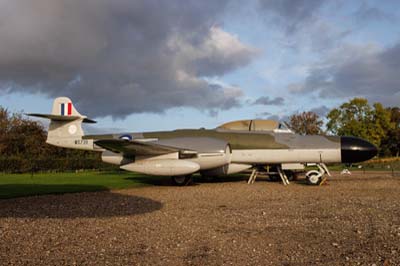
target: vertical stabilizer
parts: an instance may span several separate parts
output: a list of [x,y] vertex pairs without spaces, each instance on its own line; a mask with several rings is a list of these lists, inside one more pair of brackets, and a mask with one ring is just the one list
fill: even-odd
[[74,116],[83,117],[75,108],[72,102],[69,98],[65,97],[59,97],[54,100],[53,105],[52,111],[52,115],[69,116]]
[[59,97],[54,100],[51,114],[28,114],[32,116],[40,117],[50,119],[48,134],[46,142],[49,144],[61,147],[88,150],[93,150],[93,140],[83,140],[84,132],[82,128],[82,123],[95,123],[95,121],[89,119],[85,116],[81,115],[75,108],[71,100],[66,97]]

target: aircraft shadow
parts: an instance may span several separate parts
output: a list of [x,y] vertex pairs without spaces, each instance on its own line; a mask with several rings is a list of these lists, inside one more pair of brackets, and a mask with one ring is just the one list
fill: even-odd
[[[203,183],[214,183],[237,182],[243,182],[247,181],[248,177],[249,176],[243,175],[220,177],[213,177],[209,178],[207,177],[203,177],[199,175],[195,175],[193,178],[193,182],[190,186],[195,186],[200,185]],[[148,185],[159,186],[175,186],[172,181],[170,177],[145,176],[135,176],[133,177],[129,177],[125,178],[125,180],[129,180]]]
[[228,175],[230,176],[220,177],[208,177],[196,176],[193,180],[197,183],[216,183],[235,182],[244,182],[248,180],[248,175]]
[[172,182],[170,177],[160,176],[135,176],[133,177],[127,177],[123,179],[127,180],[132,181],[143,184],[147,185],[158,186],[174,186],[174,184]]
[[[62,219],[85,218],[99,218],[138,215],[153,212],[159,210],[163,207],[163,203],[151,199],[132,195],[126,195],[115,193],[108,191],[97,191],[99,192],[81,193],[71,193],[60,195],[48,195],[34,196],[22,198],[4,199],[0,200],[0,218],[55,218]],[[7,189],[32,189],[32,186],[46,186],[42,189],[51,189],[56,190],[58,185],[30,185],[10,184],[0,186],[0,191]],[[93,186],[92,190],[98,190],[103,187]],[[75,185],[80,187],[83,185]]]

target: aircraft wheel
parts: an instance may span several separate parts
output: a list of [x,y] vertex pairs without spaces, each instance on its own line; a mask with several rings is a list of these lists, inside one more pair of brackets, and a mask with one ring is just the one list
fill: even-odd
[[192,175],[183,175],[181,176],[172,176],[172,181],[174,185],[179,186],[185,186],[190,185],[193,181]]
[[312,185],[319,185],[322,181],[322,175],[317,171],[311,171],[306,174],[306,176],[307,184]]

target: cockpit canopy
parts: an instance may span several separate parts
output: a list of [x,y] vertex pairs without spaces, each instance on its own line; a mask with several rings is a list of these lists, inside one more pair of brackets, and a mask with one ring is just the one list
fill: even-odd
[[285,124],[278,121],[272,120],[253,119],[255,120],[240,120],[229,122],[221,125],[216,129],[223,130],[246,131],[266,131],[283,132],[292,133],[292,132]]

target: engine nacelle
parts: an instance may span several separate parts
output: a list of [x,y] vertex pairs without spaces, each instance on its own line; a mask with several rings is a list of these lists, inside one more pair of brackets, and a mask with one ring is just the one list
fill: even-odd
[[208,152],[198,153],[198,157],[190,160],[197,163],[200,165],[200,169],[203,170],[212,169],[217,167],[221,167],[230,163],[231,161],[231,149],[229,145],[225,143],[224,147],[215,152]]
[[165,139],[157,142],[157,143],[168,146],[182,148],[182,150],[191,150],[197,152],[194,157],[191,153],[186,154],[184,153],[179,153],[179,160],[186,160],[197,163],[200,167],[200,170],[205,170],[214,168],[222,166],[231,163],[231,154],[232,152],[229,143],[223,140],[213,138],[201,137],[184,137],[180,138]]
[[135,159],[130,159],[126,158],[121,154],[108,151],[103,152],[102,158],[103,162],[120,165],[120,169],[152,175],[171,176],[185,175],[194,173],[200,170],[203,171],[211,169],[223,175],[238,172],[251,167],[247,165],[230,164],[232,152],[229,144],[225,141],[212,138],[194,137],[177,138],[161,140],[156,143],[172,147],[181,148],[182,152],[157,156],[148,157],[142,156]]
[[229,163],[231,164],[226,164],[222,166],[207,170],[201,171],[201,175],[204,176],[224,176],[232,174],[238,173],[251,168],[252,166],[253,165],[245,164]]

